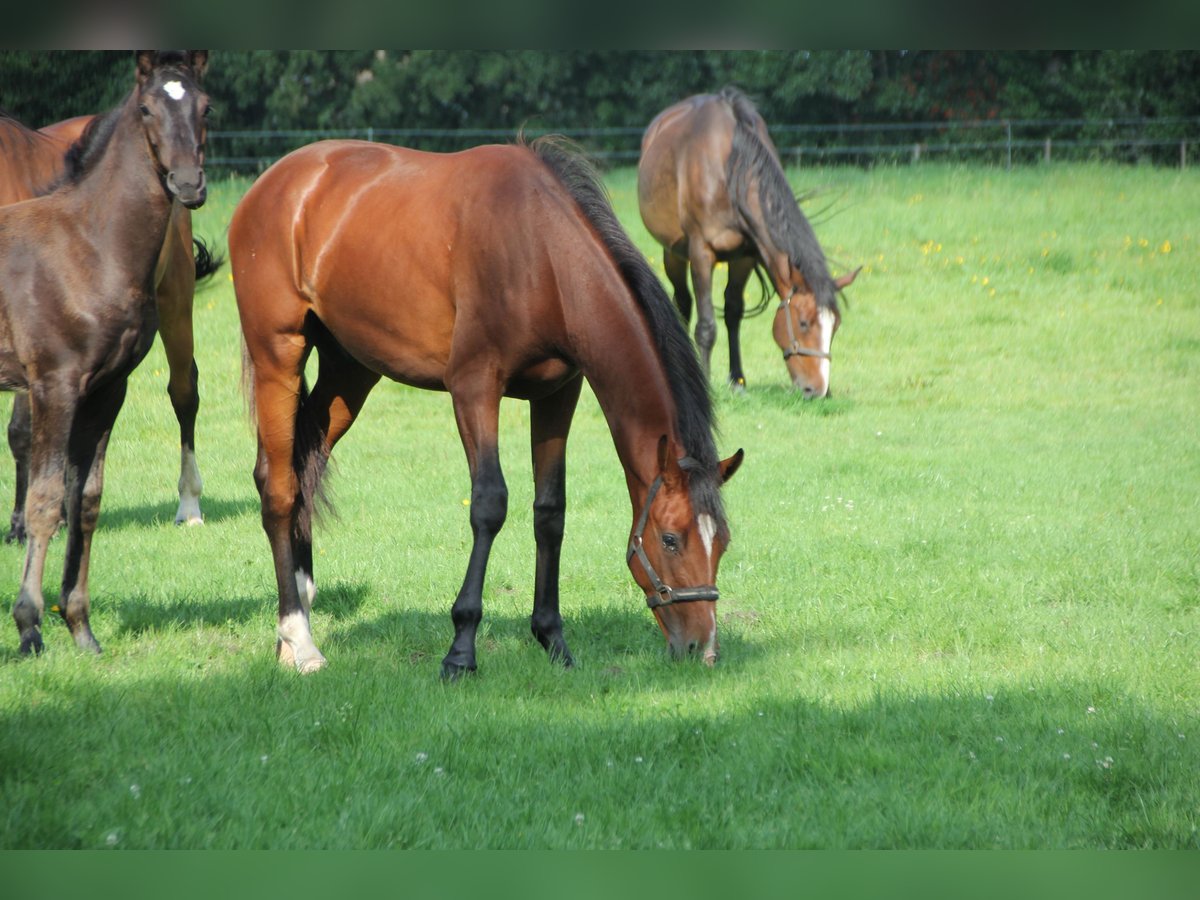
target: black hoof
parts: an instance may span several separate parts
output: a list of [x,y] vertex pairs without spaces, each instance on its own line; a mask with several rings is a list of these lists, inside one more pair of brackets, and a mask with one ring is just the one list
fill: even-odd
[[28,656],[31,652],[37,655],[41,654],[44,648],[43,641],[39,631],[35,629],[32,634],[22,637],[20,644],[19,651],[21,655]]
[[447,659],[443,661],[441,671],[441,679],[445,682],[455,682],[468,675],[474,674],[477,669],[476,664],[460,665],[452,662]]
[[25,534],[24,529],[14,526],[9,530],[4,539],[5,544],[25,544]]

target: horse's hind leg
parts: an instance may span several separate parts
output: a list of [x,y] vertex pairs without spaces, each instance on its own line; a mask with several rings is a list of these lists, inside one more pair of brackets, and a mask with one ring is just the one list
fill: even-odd
[[24,393],[15,393],[12,410],[7,432],[9,446],[14,459],[15,475],[14,505],[10,520],[10,529],[5,538],[5,543],[25,543],[25,512],[26,492],[28,487],[31,440],[31,417],[29,396]]
[[59,524],[63,501],[67,442],[77,403],[74,387],[79,380],[68,373],[59,379],[38,382],[31,386],[30,398],[33,429],[30,456],[30,480],[26,498],[26,556],[18,597],[13,609],[13,616],[19,633],[21,653],[41,652],[43,648],[41,629],[44,607],[42,584],[46,554],[50,540]]
[[754,268],[754,258],[747,257],[729,262],[728,279],[724,295],[724,320],[728,337],[729,359],[729,384],[734,391],[744,391],[745,380],[740,351],[740,327],[744,313],[744,288]]
[[165,268],[157,287],[157,303],[159,315],[159,330],[169,369],[168,394],[179,425],[180,437],[180,475],[178,483],[179,504],[174,523],[193,525],[203,523],[200,501],[203,485],[195,454],[195,424],[199,409],[198,370],[194,357],[193,310],[195,272],[190,223],[177,213],[163,249]]
[[[265,371],[265,360],[255,359],[255,399],[258,422],[259,454],[255,478],[261,484],[262,522],[271,547],[279,596],[277,655],[281,662],[294,664],[299,673],[309,673],[322,668],[327,662],[313,641],[310,620],[312,594],[308,584],[301,585],[297,576],[303,562],[311,570],[311,508],[314,485],[303,485],[297,462],[305,469],[325,448],[312,445],[308,422],[301,422],[300,394],[303,353],[297,351],[295,360],[271,362],[272,373]],[[303,547],[310,548],[306,559]]]
[[714,253],[702,239],[693,239],[689,244],[689,259],[692,282],[696,302],[697,318],[694,335],[700,358],[707,376],[710,371],[711,357],[716,335],[716,328],[712,294],[712,272],[716,261]]
[[[378,382],[380,377],[331,344],[321,344],[319,351],[319,367],[317,381],[311,394],[304,402],[306,414],[310,414],[318,432],[323,435],[326,447],[330,450],[349,429],[360,411],[370,391]],[[293,545],[297,591],[301,601],[310,613],[316,594],[311,524],[306,528],[298,528]],[[291,646],[280,637],[277,641],[277,656],[283,664],[295,663]],[[265,456],[260,450],[259,465],[256,469],[256,479],[260,484],[265,475]]]
[[567,438],[582,385],[582,378],[576,378],[552,395],[531,402],[531,441],[535,492],[533,508],[534,530],[537,549],[534,599],[531,628],[533,634],[552,659],[569,666],[573,665],[573,658],[564,639],[559,604],[559,576],[566,503],[565,480],[565,455]]
[[99,653],[100,647],[90,628],[90,599],[88,584],[91,545],[100,510],[105,456],[113,424],[123,404],[126,392],[126,380],[120,380],[88,398],[79,408],[69,443],[66,476],[67,538],[59,610],[79,648]]

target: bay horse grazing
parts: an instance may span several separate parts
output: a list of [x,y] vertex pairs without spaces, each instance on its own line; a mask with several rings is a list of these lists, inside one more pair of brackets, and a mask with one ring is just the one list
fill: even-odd
[[[505,395],[530,401],[536,564],[531,630],[552,659],[571,666],[559,609],[559,567],[564,525],[566,440],[585,376],[607,418],[634,511],[626,560],[675,656],[698,652],[709,665],[716,659],[717,566],[730,538],[719,490],[742,462],[741,450],[722,462],[715,451],[711,397],[695,352],[661,284],[621,228],[596,176],[576,153],[544,138],[527,145],[486,146],[447,155],[356,141],[324,141],[299,149],[272,165],[245,194],[230,223],[229,245],[259,445],[255,474],[279,591],[277,656],[303,673],[326,665],[311,635],[310,612],[314,594],[311,518],[317,486],[329,451],[350,427],[380,377],[450,394],[471,478],[470,517],[473,540],[464,580],[450,611],[456,634],[441,667],[445,679],[476,669],[475,641],[489,552],[507,514],[507,491],[497,448],[499,405]],[[317,379],[310,394],[302,374],[312,349],[318,350]]]
[[638,169],[638,207],[647,230],[663,247],[664,267],[684,322],[691,321],[692,298],[687,283],[689,266],[696,303],[695,339],[707,372],[716,335],[711,274],[717,261],[728,261],[728,281],[724,296],[724,316],[729,346],[730,385],[737,391],[745,387],[740,349],[740,326],[745,310],[743,289],[756,268],[781,298],[772,333],[783,353],[792,383],[808,397],[824,397],[829,391],[831,341],[842,320],[835,293],[852,282],[857,272],[835,280],[830,276],[823,252],[788,183],[766,125],[749,98],[729,86],[719,93],[693,96],[662,111],[644,133]]
[[[199,407],[198,370],[194,358],[192,311],[196,282],[214,273],[220,263],[200,240],[193,237],[190,211],[176,200],[155,273],[159,326],[169,370],[168,393],[179,425],[181,454],[176,524],[199,524],[203,520],[200,503],[203,485],[195,453],[195,424]],[[35,131],[0,112],[0,206],[30,199],[48,191],[63,177],[69,148],[97,117],[80,115]],[[25,533],[25,494],[28,483],[31,428],[28,394],[18,393],[14,398],[7,438],[15,460],[15,497],[6,542],[24,542]]]
[[0,388],[29,393],[32,433],[26,512],[27,548],[20,589],[13,611],[23,653],[42,651],[42,579],[47,547],[65,505],[66,541],[60,609],[78,647],[100,651],[90,627],[88,577],[91,542],[99,512],[105,454],[114,421],[124,401],[128,376],[149,350],[158,322],[155,300],[156,271],[176,203],[193,210],[205,202],[204,153],[208,99],[198,84],[208,60],[206,51],[137,53],[135,87],[121,106],[93,122],[72,150],[63,184],[45,196],[0,208]]

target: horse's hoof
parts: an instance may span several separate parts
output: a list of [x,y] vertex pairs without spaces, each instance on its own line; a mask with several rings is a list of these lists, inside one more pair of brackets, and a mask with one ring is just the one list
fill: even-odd
[[730,380],[729,385],[731,393],[735,395],[744,395],[746,392],[746,383],[744,378]]
[[3,540],[7,544],[16,544],[23,545],[25,542],[25,533],[23,528],[12,527]]
[[301,660],[302,659],[296,659],[296,669],[299,674],[304,675],[310,674],[319,671],[328,665],[326,658],[318,653],[317,656]]
[[477,670],[476,664],[472,664],[464,666],[444,660],[442,664],[441,673],[441,679],[445,682],[455,682],[467,675],[474,674]]
[[73,635],[76,646],[81,650],[90,652],[96,655],[100,655],[102,651],[98,642],[90,631],[90,629],[86,629]]
[[175,526],[195,526],[205,524],[202,515],[195,515],[187,516],[181,515],[176,517],[175,522]]
[[44,647],[42,638],[39,629],[34,628],[29,632],[22,635],[19,650],[20,654],[26,656],[31,654],[40,655],[43,651]]

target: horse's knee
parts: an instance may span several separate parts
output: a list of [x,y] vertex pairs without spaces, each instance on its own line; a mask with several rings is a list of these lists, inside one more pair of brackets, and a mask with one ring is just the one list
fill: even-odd
[[506,486],[501,482],[497,484],[480,484],[473,489],[471,501],[471,522],[474,529],[491,533],[498,532],[506,520],[508,495]]
[[559,499],[554,501],[541,501],[535,502],[533,510],[533,521],[535,537],[538,542],[547,542],[561,544],[564,535],[565,517],[565,503]]

